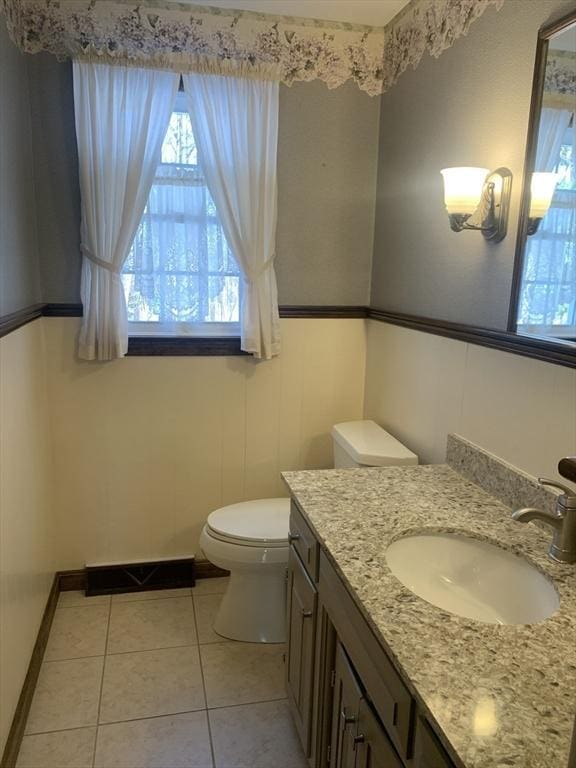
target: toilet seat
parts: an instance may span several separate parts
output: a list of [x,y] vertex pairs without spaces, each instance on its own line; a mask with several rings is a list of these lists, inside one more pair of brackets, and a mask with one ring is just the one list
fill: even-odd
[[231,536],[226,536],[218,533],[206,526],[206,535],[215,540],[231,545],[255,548],[272,549],[277,549],[286,548],[288,544],[287,540],[283,542],[266,542],[259,540],[254,540],[235,538]]
[[213,538],[226,543],[254,547],[277,548],[286,547],[288,542],[290,503],[289,499],[273,499],[253,500],[227,506],[214,511],[208,516],[206,527],[207,534]]

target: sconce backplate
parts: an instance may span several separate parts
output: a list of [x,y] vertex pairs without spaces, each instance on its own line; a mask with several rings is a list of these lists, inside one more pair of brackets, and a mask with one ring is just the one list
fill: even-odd
[[478,210],[479,224],[484,237],[492,242],[500,242],[506,235],[509,212],[512,181],[512,174],[509,169],[501,167],[490,173],[485,182],[482,200]]

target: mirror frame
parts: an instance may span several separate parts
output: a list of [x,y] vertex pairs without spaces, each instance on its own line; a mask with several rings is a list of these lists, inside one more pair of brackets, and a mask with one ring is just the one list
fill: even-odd
[[569,356],[573,355],[576,363],[576,343],[562,340],[555,340],[549,336],[533,334],[518,334],[517,329],[517,319],[524,260],[524,253],[527,241],[527,234],[531,179],[535,164],[539,125],[543,99],[545,73],[550,39],[557,33],[576,23],[576,10],[541,28],[538,33],[526,148],[522,189],[512,282],[512,286],[508,320],[508,331],[524,339],[532,339],[535,346],[539,344],[548,349],[553,345]]

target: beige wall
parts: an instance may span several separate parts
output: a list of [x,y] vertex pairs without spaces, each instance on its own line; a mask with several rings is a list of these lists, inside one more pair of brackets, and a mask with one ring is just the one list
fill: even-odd
[[55,465],[55,501],[58,514],[59,568],[77,568],[89,563],[146,559],[196,553],[200,529],[212,508],[246,499],[287,494],[279,477],[280,470],[329,466],[331,459],[330,426],[335,422],[362,416],[365,357],[365,326],[363,320],[282,320],[283,348],[282,356],[264,364],[238,357],[128,358],[108,364],[77,362],[73,354],[78,322],[72,319],[45,319],[50,377]]
[[424,463],[444,461],[447,433],[455,432],[535,476],[556,476],[556,466],[561,456],[576,455],[576,370],[375,321],[368,321],[365,415],[379,422],[418,454]]
[[43,321],[37,320],[0,339],[0,674],[0,755],[3,748],[27,669],[55,570],[55,545],[56,535],[51,507],[52,487],[49,414],[44,346]]

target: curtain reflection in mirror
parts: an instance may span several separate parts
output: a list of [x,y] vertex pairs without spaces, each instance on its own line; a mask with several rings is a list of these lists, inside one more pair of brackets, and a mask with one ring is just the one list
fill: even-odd
[[518,331],[572,340],[576,340],[576,101],[574,95],[576,67],[576,52],[550,50],[548,57],[542,108],[540,116],[535,164],[535,172],[555,173],[556,186],[551,205],[535,233],[527,238],[518,311]]

